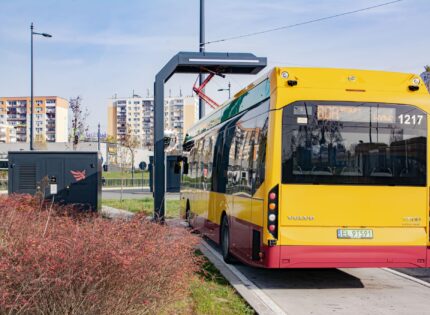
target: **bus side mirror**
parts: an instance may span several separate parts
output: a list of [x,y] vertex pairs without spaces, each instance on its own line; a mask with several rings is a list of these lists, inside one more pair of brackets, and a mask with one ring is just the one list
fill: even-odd
[[189,169],[189,165],[187,161],[186,160],[182,163],[184,163],[183,166],[183,174],[188,174]]
[[180,162],[176,161],[178,162],[175,162],[174,167],[174,173],[176,174],[180,174],[181,168]]

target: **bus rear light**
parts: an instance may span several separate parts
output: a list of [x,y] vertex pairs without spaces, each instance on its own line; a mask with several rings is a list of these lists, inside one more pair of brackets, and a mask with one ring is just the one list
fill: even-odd
[[270,190],[268,196],[269,201],[268,202],[267,224],[267,227],[271,235],[276,239],[278,238],[278,211],[279,207],[278,202],[278,186],[276,186]]

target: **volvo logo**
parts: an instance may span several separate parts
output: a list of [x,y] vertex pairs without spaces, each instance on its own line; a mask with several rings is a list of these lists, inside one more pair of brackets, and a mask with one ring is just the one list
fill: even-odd
[[288,220],[301,221],[312,221],[314,220],[314,216],[288,216]]

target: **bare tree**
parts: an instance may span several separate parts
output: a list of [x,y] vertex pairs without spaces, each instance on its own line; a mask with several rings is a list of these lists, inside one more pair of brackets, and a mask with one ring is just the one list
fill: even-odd
[[118,155],[120,164],[121,172],[121,193],[120,200],[122,201],[123,188],[124,184],[124,176],[126,168],[131,167],[132,183],[134,179],[134,166],[136,150],[139,147],[140,143],[136,136],[132,135],[131,131],[131,127],[129,124],[127,127],[127,132],[123,139],[122,138],[120,142],[121,146],[119,149]]
[[35,139],[34,141],[36,146],[38,150],[42,150],[47,149],[47,145],[46,136],[43,134],[39,134],[39,133],[35,135]]
[[430,93],[430,65],[427,65],[423,68],[425,68],[425,72],[422,73],[421,76],[422,77],[424,82],[427,87]]
[[80,138],[84,136],[88,130],[88,126],[86,120],[89,114],[88,109],[83,107],[82,102],[82,97],[78,96],[78,97],[70,99],[70,107],[72,114],[72,121],[71,134],[73,145],[73,150],[76,150],[78,143]]

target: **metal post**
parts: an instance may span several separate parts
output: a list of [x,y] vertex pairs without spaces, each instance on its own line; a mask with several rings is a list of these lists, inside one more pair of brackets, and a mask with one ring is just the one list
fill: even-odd
[[[200,0],[200,32],[199,47],[199,51],[204,53],[205,49],[205,35],[204,4],[204,0]],[[205,115],[205,104],[201,98],[199,98],[199,119],[203,118]],[[203,84],[204,79],[204,75],[200,73],[199,78],[199,85]]]
[[164,87],[165,77],[157,78],[154,84],[154,158],[153,163],[154,203],[154,220],[163,222],[165,213],[165,204],[164,200],[165,194],[165,163],[164,140]]
[[230,100],[231,98],[231,84],[229,80],[228,87],[228,96]]
[[101,138],[100,131],[100,123],[98,123],[98,135],[97,133],[98,141],[98,151],[100,151],[100,136]]
[[33,102],[34,104],[33,95],[33,27],[33,23],[31,23],[31,28],[30,26],[31,32],[31,75],[30,73],[31,79],[31,87],[30,114],[30,150],[34,150],[33,143]]

